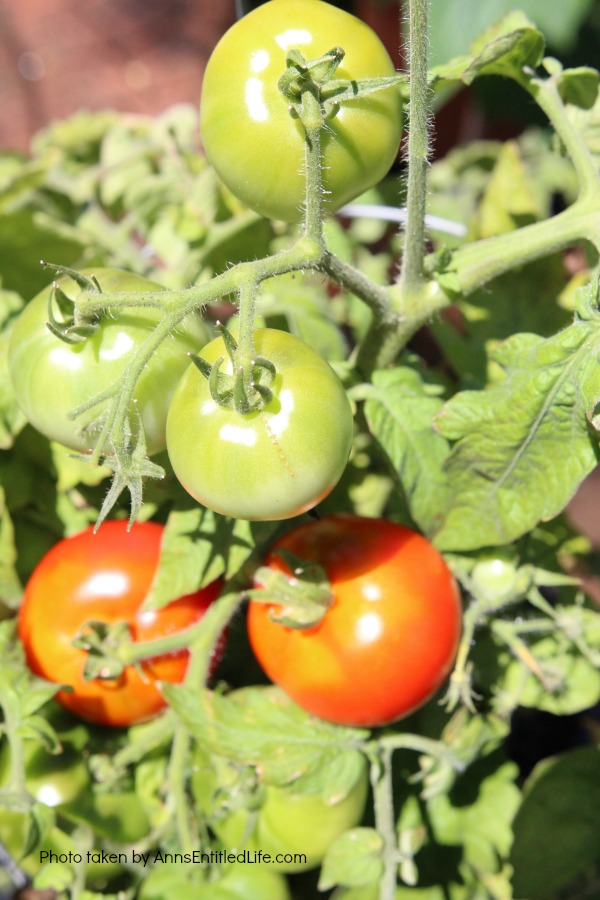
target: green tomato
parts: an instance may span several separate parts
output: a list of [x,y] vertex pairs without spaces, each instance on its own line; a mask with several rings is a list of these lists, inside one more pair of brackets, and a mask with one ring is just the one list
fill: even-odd
[[[266,785],[259,795],[260,803],[258,809],[243,808],[221,815],[216,800],[218,790],[230,791],[231,771],[223,761],[218,759],[207,760],[198,750],[195,772],[192,777],[192,790],[201,810],[207,815],[210,826],[228,852],[236,853],[246,850],[259,866],[282,872],[297,872],[314,868],[320,864],[332,842],[347,830],[356,826],[362,819],[368,791],[368,781],[366,763],[359,777],[346,796],[333,803],[327,803],[320,795],[298,793],[293,786],[285,787]],[[262,863],[257,852],[271,855],[270,861]],[[305,859],[291,858],[303,854]]]
[[[145,837],[150,831],[150,824],[140,799],[134,791],[127,791],[107,793],[94,793],[91,788],[90,775],[81,753],[72,745],[64,743],[62,753],[50,754],[43,745],[35,741],[26,741],[24,745],[25,769],[25,785],[27,790],[36,801],[56,810],[66,827],[81,824],[89,826],[97,837],[121,844],[135,843]],[[2,809],[0,818],[6,825],[6,837],[17,857],[21,854],[26,842],[27,816],[22,813]],[[10,757],[8,741],[4,741],[0,752],[0,789],[8,784],[10,773]]]
[[[45,436],[78,451],[90,449],[94,443],[94,434],[82,431],[107,410],[106,402],[82,414],[75,420],[70,420],[67,415],[81,404],[109,388],[126,369],[140,345],[147,339],[161,318],[161,311],[153,308],[130,309],[116,317],[105,314],[93,335],[76,344],[65,343],[47,328],[49,298],[53,287],[49,286],[28,303],[14,325],[9,346],[9,369],[17,401],[32,425]],[[183,328],[161,343],[139,377],[134,394],[143,423],[149,455],[165,448],[165,424],[170,400],[176,384],[189,363],[189,354],[206,340],[207,332],[200,319],[190,318]],[[94,274],[104,292],[153,292],[164,290],[161,286],[142,277],[119,270],[98,268],[83,271],[89,275]],[[73,300],[82,290],[69,276],[57,280],[63,291]],[[130,425],[136,430],[135,416]]]
[[[308,346],[287,332],[261,328],[253,334],[256,353],[267,358],[276,366],[277,373],[271,388],[275,397],[261,410],[242,415],[231,408],[220,407],[212,398],[207,380],[192,363],[176,389],[167,420],[167,449],[175,474],[185,488],[197,501],[219,513],[241,519],[270,520],[289,518],[307,511],[327,496],[342,475],[348,459],[353,435],[353,422],[351,408],[341,383],[329,365]],[[202,350],[201,355],[210,365],[222,356],[227,356],[223,339],[218,337]],[[231,364],[228,357],[221,371],[231,373]]]
[[[47,806],[59,808],[79,799],[89,786],[90,777],[82,757],[73,747],[67,744],[61,753],[50,754],[44,746],[34,741],[25,741],[24,748],[26,779],[26,789],[36,800]],[[0,751],[0,788],[7,784],[10,773],[10,756],[8,742],[5,741]]]
[[186,877],[181,865],[168,863],[163,863],[157,865],[144,880],[138,895],[138,900],[170,900],[175,896],[181,896],[189,900],[248,900],[253,897],[262,900],[291,900],[291,896],[285,877],[278,873],[249,864],[234,864],[226,870],[221,878],[211,883],[196,882]]
[[[319,0],[270,0],[243,17],[223,36],[210,57],[204,76],[200,108],[201,137],[209,160],[230,190],[251,208],[269,218],[298,221],[305,197],[304,160],[305,137],[301,122],[290,114],[286,98],[279,90],[277,82],[286,69],[286,53],[297,48],[307,60],[318,58],[338,46],[346,53],[335,77],[353,79],[395,75],[394,66],[378,36],[364,23],[340,9]],[[402,130],[402,105],[397,89],[392,87],[354,101],[342,103],[322,134],[323,172],[326,208],[332,212],[379,182],[387,173],[396,157]]]

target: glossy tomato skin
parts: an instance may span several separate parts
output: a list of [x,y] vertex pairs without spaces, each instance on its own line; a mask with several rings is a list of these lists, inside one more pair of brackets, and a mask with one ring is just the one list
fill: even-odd
[[[219,513],[241,519],[274,520],[296,516],[313,507],[329,493],[342,475],[348,459],[353,435],[352,410],[341,383],[329,365],[311,348],[289,333],[272,329],[258,329],[253,336],[256,352],[272,361],[278,372],[271,387],[275,397],[263,410],[244,415],[220,406],[212,400],[207,380],[192,363],[176,389],[167,420],[167,449],[175,474],[185,488],[197,501]],[[204,347],[200,355],[211,364],[226,353],[222,337]],[[221,371],[232,371],[228,358]]]
[[[117,316],[104,315],[95,333],[78,344],[67,344],[50,332],[46,325],[48,318],[48,302],[52,289],[50,285],[29,302],[14,325],[9,346],[9,369],[17,401],[31,424],[45,436],[75,450],[83,451],[94,446],[94,433],[82,434],[82,429],[107,408],[106,404],[84,413],[75,420],[70,420],[67,415],[81,404],[110,387],[129,364],[135,352],[147,338],[161,318],[161,312],[153,308],[131,309]],[[197,351],[207,338],[207,329],[199,319],[190,317],[183,328],[161,343],[139,378],[134,395],[143,422],[149,455],[164,450],[166,416],[174,388],[189,363],[189,353]],[[162,286],[137,275],[114,269],[98,268],[83,270],[84,274],[95,275],[104,292],[154,292],[163,290]],[[69,276],[57,280],[67,296],[74,300],[82,290]]]
[[248,633],[253,650],[265,673],[305,710],[334,723],[370,727],[390,723],[415,710],[435,693],[451,670],[460,637],[461,611],[458,588],[440,553],[422,536],[406,527],[381,520],[348,515],[335,515],[297,527],[275,545],[266,564],[280,571],[288,571],[277,551],[284,548],[302,559],[316,562],[324,567],[334,594],[334,603],[317,626],[308,630],[291,629],[277,624],[269,616],[271,605],[251,601],[248,612]]
[[141,675],[134,666],[127,667],[118,679],[85,681],[83,675],[86,652],[72,646],[72,642],[87,621],[111,623],[127,621],[133,641],[147,641],[182,630],[198,621],[219,592],[220,584],[215,582],[194,594],[183,597],[159,610],[140,611],[158,564],[163,527],[155,523],[136,523],[128,533],[125,520],[103,522],[96,535],[91,528],[72,537],[61,540],[43,558],[28,581],[18,619],[18,630],[30,669],[47,680],[71,686],[74,692],[58,691],[56,701],[84,719],[104,725],[124,726],[151,718],[166,705],[156,681],[179,682],[184,677],[188,659],[187,650],[143,661]]
[[[270,0],[243,17],[223,36],[211,55],[204,75],[200,109],[201,136],[209,160],[227,186],[248,206],[268,218],[296,221],[300,218],[305,192],[304,172],[304,132],[300,121],[289,114],[288,102],[278,88],[278,80],[286,69],[286,53],[296,47],[307,60],[318,58],[336,47],[342,47],[346,54],[336,77],[356,79],[395,75],[394,66],[379,38],[366,24],[340,9],[319,0]],[[402,129],[402,109],[398,89],[394,87],[342,105],[336,115],[327,121],[327,128],[322,134],[323,171],[326,208],[332,212],[379,182],[387,173],[396,157]]]

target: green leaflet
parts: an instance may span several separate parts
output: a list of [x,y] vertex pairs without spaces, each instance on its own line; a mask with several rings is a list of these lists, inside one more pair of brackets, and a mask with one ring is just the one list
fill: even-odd
[[236,574],[245,564],[257,546],[262,548],[272,537],[278,523],[258,523],[231,519],[218,515],[189,499],[184,499],[170,513],[163,538],[160,563],[145,605],[149,609],[162,607],[177,598],[193,592],[222,576],[229,578]]
[[431,74],[434,82],[459,80],[468,85],[481,75],[500,75],[521,80],[523,67],[536,67],[541,61],[545,46],[544,38],[525,14],[519,11],[513,11],[506,14],[497,22],[485,30],[470,46],[469,52],[433,69]]
[[440,434],[455,444],[445,466],[453,497],[443,525],[436,536],[436,545],[445,550],[469,550],[511,542],[543,520],[549,520],[561,512],[585,476],[593,469],[598,456],[598,440],[589,424],[596,425],[596,406],[600,399],[600,316],[596,303],[596,285],[581,290],[578,316],[575,323],[550,339],[530,334],[517,334],[502,343],[495,359],[505,371],[505,379],[483,391],[463,391],[450,400],[435,420]]
[[417,372],[408,368],[375,372],[373,382],[374,390],[365,404],[365,414],[371,432],[383,450],[406,498],[412,518],[427,535],[439,528],[443,511],[448,501],[448,482],[442,466],[448,452],[448,442],[433,430],[432,421],[441,406],[441,400],[433,393],[436,389],[423,384]]

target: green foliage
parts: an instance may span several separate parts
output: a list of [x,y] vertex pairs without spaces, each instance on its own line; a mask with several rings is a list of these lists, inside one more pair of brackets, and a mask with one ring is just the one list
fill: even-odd
[[599,816],[600,752],[596,747],[578,749],[540,764],[526,782],[524,800],[514,821],[514,841],[511,853],[511,862],[514,867],[514,884],[516,895],[530,897],[534,900],[555,896],[558,891],[570,891],[569,896],[578,896],[582,875],[600,864],[598,841]]
[[[431,19],[430,32],[432,63],[437,64],[445,61],[457,53],[464,52],[474,38],[503,15],[515,9],[515,4],[509,0],[495,0],[474,6],[469,0],[432,0],[430,10]],[[544,0],[524,0],[518,5],[546,36],[553,49],[562,52],[571,49],[579,27],[593,5],[594,0],[575,0],[566,4],[549,3]]]
[[[429,78],[433,92],[469,85],[482,75],[517,81],[548,116],[548,128],[527,130],[515,140],[478,142],[455,148],[429,168],[428,213],[453,220],[453,234],[432,223],[422,289],[411,306],[393,284],[406,237],[372,214],[324,222],[322,255],[294,227],[262,220],[226,190],[198,151],[196,110],[178,105],[155,119],[112,112],[81,113],[36,135],[30,156],[0,153],[0,615],[0,737],[17,760],[0,793],[0,840],[36,884],[77,900],[116,896],[134,900],[150,866],[130,865],[131,854],[223,849],[190,794],[198,752],[218,759],[232,772],[231,801],[254,809],[256,780],[331,801],[347,794],[369,762],[375,811],[331,845],[318,878],[291,882],[297,896],[310,900],[333,888],[335,900],[380,900],[382,876],[396,879],[395,900],[552,900],[593,895],[599,869],[597,707],[600,698],[600,617],[575,576],[597,570],[597,557],[586,540],[574,535],[562,514],[598,459],[600,322],[598,256],[600,249],[600,100],[597,71],[544,58],[542,25],[551,48],[567,47],[590,2],[526,2],[518,12],[502,0],[476,5],[436,0],[431,5],[436,65]],[[160,567],[146,602],[148,612],[221,577],[225,592],[194,647],[187,683],[163,688],[170,705],[164,716],[132,728],[109,731],[66,718],[51,701],[57,687],[30,676],[15,634],[15,613],[33,566],[56,541],[95,522],[107,496],[114,459],[91,465],[33,431],[16,404],[6,363],[8,338],[18,312],[52,277],[39,258],[74,267],[120,266],[178,292],[164,295],[185,314],[198,306],[209,328],[219,319],[238,332],[248,311],[241,290],[248,285],[255,325],[291,331],[333,364],[355,406],[355,437],[347,472],[319,509],[385,517],[417,527],[442,549],[460,584],[464,600],[464,632],[455,667],[445,692],[407,719],[371,733],[311,718],[275,688],[266,688],[247,645],[242,602],[266,550],[290,524],[226,519],[192,502],[177,483],[165,453],[155,458],[166,477],[146,485],[141,516],[166,524]],[[25,747],[40,746],[52,762],[66,745],[78,753],[91,784],[73,807],[51,808],[31,795],[25,784]],[[535,728],[521,736],[513,723],[523,709],[556,723],[573,741],[591,745],[545,760],[554,749]],[[120,849],[130,855],[126,868],[38,862],[42,847],[65,853]],[[229,644],[212,690],[203,688],[206,649],[227,620]],[[393,179],[361,198],[362,204],[405,203]],[[206,891],[224,872],[212,864],[193,886]],[[462,55],[452,60],[442,47],[460,27]],[[128,507],[118,498],[111,515],[125,517]]]

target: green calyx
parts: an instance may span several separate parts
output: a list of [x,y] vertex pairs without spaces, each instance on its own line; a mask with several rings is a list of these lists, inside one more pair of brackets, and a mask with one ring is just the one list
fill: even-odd
[[307,62],[297,48],[289,51],[286,58],[286,70],[278,82],[279,89],[290,104],[292,111],[308,126],[306,96],[311,96],[319,105],[323,121],[335,116],[343,103],[361,98],[377,91],[389,88],[407,79],[403,74],[357,80],[335,77],[338,68],[345,56],[344,49],[335,47],[322,57]]
[[283,626],[301,630],[317,626],[333,603],[334,596],[325,571],[319,564],[305,561],[289,551],[280,549],[278,553],[290,569],[290,575],[269,566],[258,567],[254,577],[257,589],[245,592],[249,600],[274,606],[270,613],[272,619]]
[[[97,329],[98,323],[97,319],[80,321],[77,316],[75,301],[64,292],[58,282],[54,282],[48,301],[48,316],[47,327],[57,338],[66,343],[72,344],[81,343]],[[82,290],[97,293],[102,293],[100,285],[94,275],[90,278],[80,272],[71,269],[67,267],[55,265],[43,262],[44,267],[54,269],[60,276],[68,276],[77,283]]]
[[224,327],[218,326],[232,365],[232,375],[220,371],[226,356],[221,356],[212,366],[199,356],[192,357],[192,361],[204,377],[207,378],[212,399],[219,405],[225,408],[233,408],[242,415],[258,411],[266,406],[273,398],[273,393],[270,388],[276,376],[276,369],[273,363],[265,357],[253,355],[252,359],[240,361],[238,344],[234,337]]

